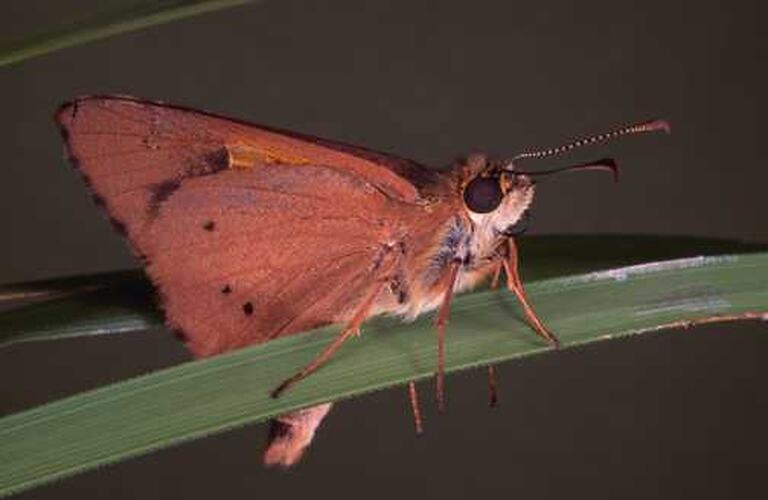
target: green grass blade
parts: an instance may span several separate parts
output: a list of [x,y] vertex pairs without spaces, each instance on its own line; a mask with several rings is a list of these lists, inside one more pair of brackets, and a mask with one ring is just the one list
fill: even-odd
[[[0,419],[0,494],[10,494],[87,469],[249,423],[310,404],[344,398],[431,375],[435,362],[434,331],[427,316],[410,325],[386,317],[367,324],[361,338],[350,341],[327,366],[279,399],[269,398],[268,391],[314,356],[335,334],[331,328],[278,340],[205,361],[193,362],[72,397]],[[568,347],[656,329],[664,325],[712,317],[739,317],[768,318],[768,252],[745,255],[698,257],[653,263],[536,282],[529,286],[530,295],[539,312]],[[456,297],[448,331],[446,368],[450,371],[546,352],[548,348],[525,326],[514,298],[509,293],[485,291]]]
[[33,57],[72,46],[89,42],[117,34],[140,29],[224,8],[240,5],[253,0],[110,0],[94,2],[94,10],[85,15],[79,11],[73,11],[70,18],[60,19],[55,27],[40,27],[38,32],[15,42],[6,44],[0,48],[0,66],[11,64]]
[[[59,298],[0,313],[0,346],[29,341],[129,332],[160,325],[161,320],[154,304],[151,288],[139,270],[45,281],[28,284],[13,284],[0,287],[0,301],[41,297],[50,299]],[[765,247],[724,240],[680,237],[581,235],[577,236],[538,236],[521,238],[522,272],[526,281],[657,260],[726,253],[740,253],[765,249]]]
[[[7,345],[24,342],[130,332],[143,330],[162,325],[162,318],[155,304],[151,285],[145,280],[141,271],[125,271],[75,278],[70,278],[27,284],[13,284],[0,288],[0,296],[9,297],[9,307],[13,306],[15,300],[22,300],[22,305],[0,312],[0,347]],[[38,301],[28,305],[29,299]]]

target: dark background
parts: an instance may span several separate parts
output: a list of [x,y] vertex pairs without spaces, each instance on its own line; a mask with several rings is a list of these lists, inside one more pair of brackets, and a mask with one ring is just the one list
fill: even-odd
[[[121,93],[164,100],[384,150],[440,167],[466,151],[484,151],[500,157],[640,119],[663,115],[673,123],[671,137],[639,137],[579,154],[577,160],[612,154],[622,161],[625,176],[617,187],[598,175],[567,176],[540,189],[533,214],[531,233],[643,233],[708,236],[766,242],[767,172],[765,161],[766,63],[765,8],[761,2],[565,2],[387,2],[274,0],[115,37],[0,69],[0,145],[2,152],[0,210],[5,224],[0,251],[0,283],[133,267],[138,265],[89,198],[80,180],[65,164],[52,113],[61,101],[86,93]],[[768,345],[765,324],[751,323],[644,336],[502,365],[499,409],[487,410],[484,375],[473,372],[449,378],[449,414],[438,416],[428,404],[425,438],[415,439],[401,388],[342,403],[328,420],[305,462],[290,472],[264,470],[259,463],[264,429],[254,426],[169,449],[27,492],[20,498],[188,498],[411,497],[462,498],[477,495],[529,498],[573,497],[614,498],[738,497],[764,490],[768,371],[761,362]],[[181,345],[162,332],[150,332],[122,337],[10,347],[0,351],[0,411],[4,414],[188,359]],[[29,30],[41,16],[52,18],[96,2],[4,1],[0,23],[4,39]]]

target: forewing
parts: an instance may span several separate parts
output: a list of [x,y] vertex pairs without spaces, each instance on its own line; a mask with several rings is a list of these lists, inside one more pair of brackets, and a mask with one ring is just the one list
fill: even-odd
[[169,324],[184,333],[194,354],[205,356],[347,318],[376,278],[383,258],[400,231],[398,212],[409,205],[408,198],[414,187],[397,174],[370,161],[263,129],[187,110],[124,99],[91,99],[64,107],[57,116],[68,143],[69,154],[117,224],[124,229],[136,251],[144,258],[148,273],[160,291]]
[[[213,174],[226,168],[265,165],[323,165],[345,170],[362,177],[392,198],[414,203],[418,198],[418,191],[405,175],[421,176],[428,170],[407,160],[313,137],[238,121],[190,109],[126,97],[85,97],[63,106],[56,115],[65,135],[76,135],[78,140],[70,142],[74,158],[87,158],[92,161],[84,171],[99,192],[107,199],[118,192],[122,197],[109,205],[115,215],[124,216],[122,205],[134,206],[137,200],[148,205],[161,201],[175,185],[187,178]],[[234,161],[241,154],[245,164]]]

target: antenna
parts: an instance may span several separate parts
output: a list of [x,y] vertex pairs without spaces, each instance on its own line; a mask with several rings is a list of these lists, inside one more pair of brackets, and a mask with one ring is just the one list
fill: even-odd
[[581,138],[559,146],[542,150],[527,151],[516,155],[509,161],[509,167],[513,167],[516,161],[526,159],[538,159],[562,154],[576,148],[601,142],[605,142],[622,136],[650,132],[663,131],[670,134],[670,124],[665,120],[657,119],[640,123],[634,124],[618,129],[597,135]]

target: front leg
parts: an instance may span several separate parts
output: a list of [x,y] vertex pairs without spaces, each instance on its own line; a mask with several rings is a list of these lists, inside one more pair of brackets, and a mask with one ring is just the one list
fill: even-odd
[[550,331],[546,327],[540,319],[533,308],[530,303],[519,275],[518,266],[518,251],[516,243],[513,238],[509,238],[506,243],[507,245],[507,257],[501,262],[507,275],[507,288],[514,293],[518,299],[529,323],[536,333],[546,340],[553,347],[558,348],[560,344],[556,336]]

